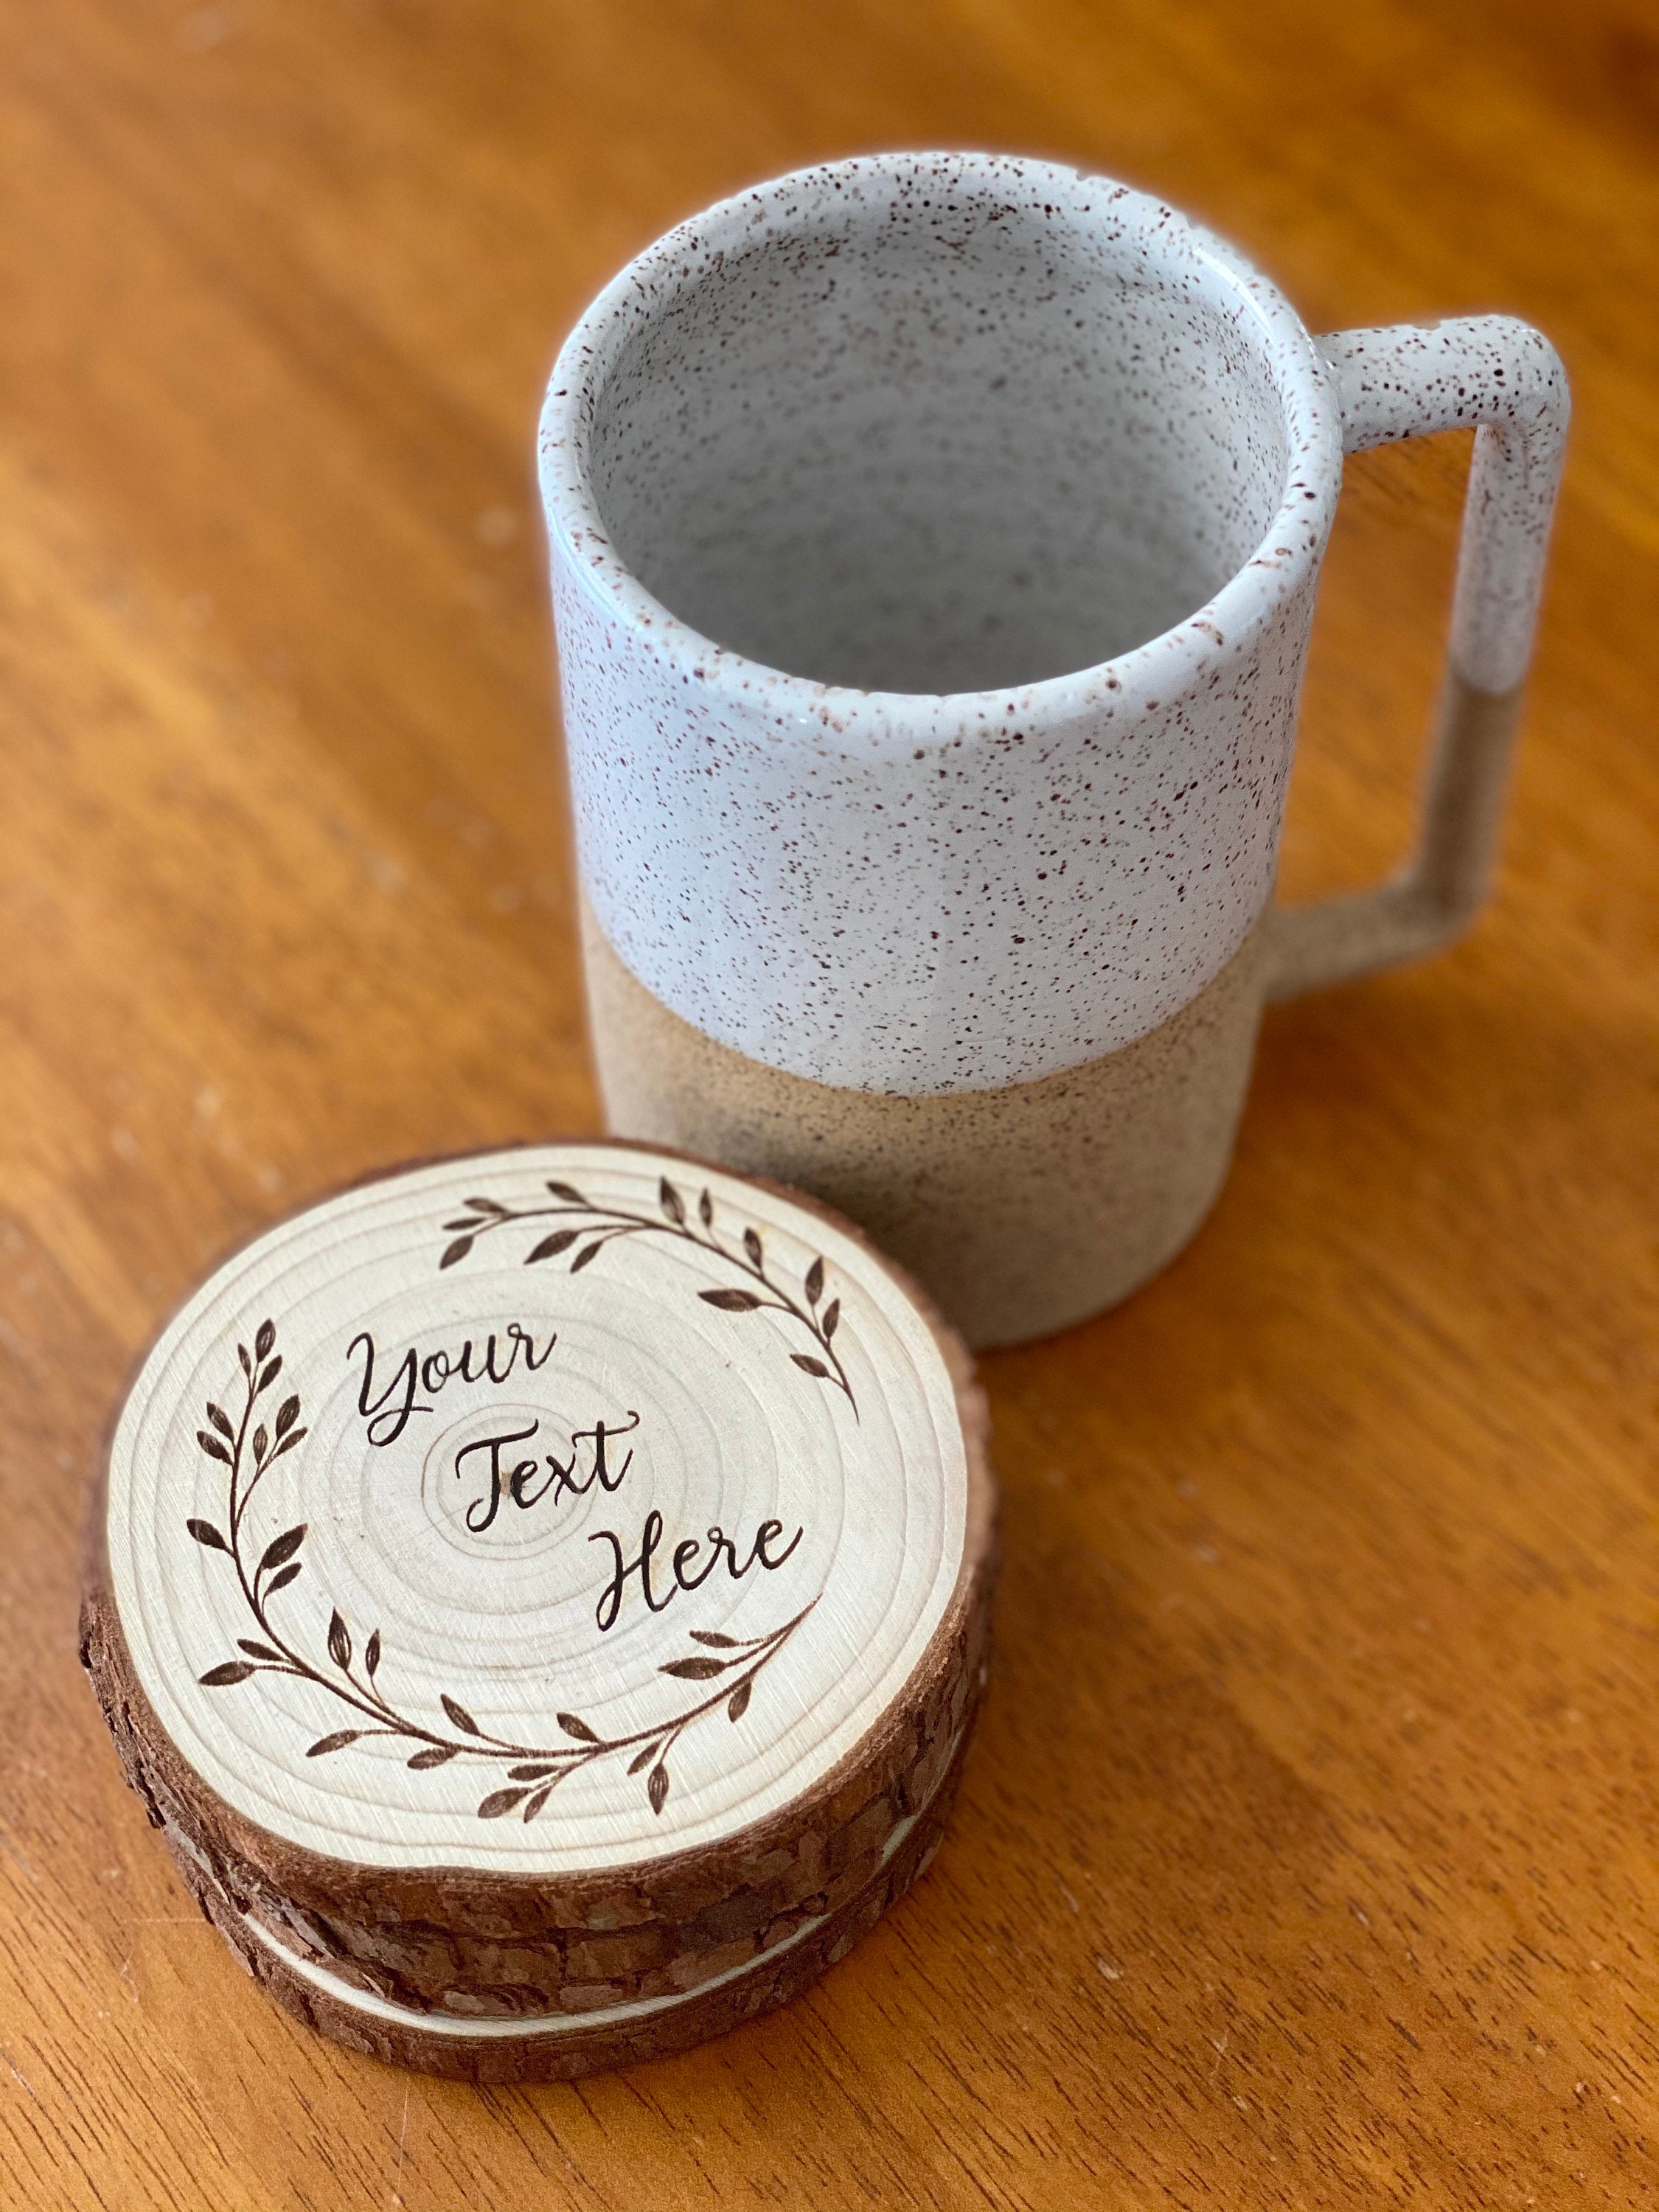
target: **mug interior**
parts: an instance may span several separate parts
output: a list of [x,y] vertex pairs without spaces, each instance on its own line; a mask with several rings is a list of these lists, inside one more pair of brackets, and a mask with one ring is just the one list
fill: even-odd
[[1012,181],[1003,170],[872,180],[862,191],[799,192],[711,252],[685,256],[601,369],[587,420],[585,461],[591,495],[614,552],[672,614],[719,644],[778,671],[855,690],[941,695],[1022,685],[1092,667],[1177,626],[1207,603],[1260,546],[1285,493],[1291,445],[1278,376],[1255,320],[1195,253],[1189,228],[1139,196],[1073,177],[1061,205],[1042,192],[1061,173],[1034,167]]

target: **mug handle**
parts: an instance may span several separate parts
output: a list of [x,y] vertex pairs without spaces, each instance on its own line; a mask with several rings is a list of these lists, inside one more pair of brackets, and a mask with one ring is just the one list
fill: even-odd
[[1464,511],[1448,655],[1418,848],[1402,874],[1374,890],[1300,908],[1274,909],[1269,919],[1267,996],[1276,1000],[1352,979],[1439,949],[1462,932],[1484,901],[1492,868],[1511,749],[1533,641],[1553,504],[1564,455],[1570,404],[1565,374],[1554,349],[1543,335],[1517,319],[1494,315],[1342,332],[1314,339],[1340,402],[1345,454],[1430,432],[1477,426]]

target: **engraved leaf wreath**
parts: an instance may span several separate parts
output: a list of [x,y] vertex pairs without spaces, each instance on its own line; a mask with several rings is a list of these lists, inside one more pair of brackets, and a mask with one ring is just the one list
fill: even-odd
[[360,1723],[325,1734],[309,1747],[307,1757],[325,1756],[374,1738],[403,1739],[417,1746],[405,1764],[421,1772],[462,1759],[506,1764],[503,1785],[489,1790],[477,1808],[478,1818],[496,1819],[515,1812],[527,1823],[538,1818],[557,1784],[599,1759],[629,1753],[629,1777],[645,1773],[647,1802],[659,1816],[671,1790],[668,1758],[690,1724],[724,1704],[732,1723],[744,1718],[756,1679],[812,1610],[816,1598],[788,1621],[764,1636],[747,1639],[694,1628],[690,1639],[705,1648],[659,1666],[664,1675],[694,1682],[720,1682],[720,1688],[650,1727],[621,1737],[605,1737],[573,1711],[555,1713],[564,1741],[538,1746],[492,1735],[451,1694],[439,1698],[448,1728],[426,1724],[393,1705],[379,1685],[383,1653],[378,1626],[356,1652],[349,1626],[337,1608],[332,1608],[325,1641],[331,1673],[308,1660],[270,1618],[271,1601],[301,1576],[307,1523],[291,1525],[265,1543],[251,1566],[244,1542],[249,1504],[271,1468],[305,1437],[298,1395],[285,1397],[269,1422],[255,1416],[283,1369],[273,1322],[266,1319],[257,1330],[253,1348],[237,1345],[245,1400],[238,1421],[211,1401],[197,1440],[206,1456],[227,1468],[228,1480],[227,1526],[191,1516],[185,1525],[198,1546],[228,1556],[258,1635],[236,1639],[242,1657],[217,1663],[198,1679],[206,1688],[228,1688],[263,1673],[313,1682],[354,1713]]
[[722,1262],[758,1287],[726,1286],[699,1291],[699,1299],[721,1311],[735,1315],[775,1311],[805,1329],[817,1347],[816,1352],[792,1352],[789,1358],[801,1371],[841,1389],[857,1418],[857,1403],[841,1358],[832,1345],[842,1317],[839,1297],[823,1303],[825,1273],[823,1257],[815,1257],[805,1272],[801,1297],[796,1297],[769,1267],[762,1236],[752,1224],[744,1225],[737,1248],[725,1243],[715,1226],[715,1206],[707,1187],[696,1200],[695,1224],[680,1189],[665,1176],[659,1182],[659,1216],[592,1204],[569,1182],[549,1180],[545,1187],[555,1204],[513,1208],[485,1196],[465,1200],[465,1212],[443,1225],[452,1237],[439,1261],[441,1269],[463,1262],[480,1238],[516,1223],[555,1219],[565,1223],[541,1237],[526,1255],[525,1265],[549,1261],[576,1248],[568,1270],[573,1276],[592,1263],[607,1244],[641,1235],[668,1235]]

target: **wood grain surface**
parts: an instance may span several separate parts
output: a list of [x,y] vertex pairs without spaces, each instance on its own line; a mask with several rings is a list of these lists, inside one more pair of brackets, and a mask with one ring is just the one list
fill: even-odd
[[[1654,2201],[1659,1540],[1654,1480],[1659,1098],[1659,776],[1653,723],[1659,506],[1659,19],[1638,0],[834,0],[811,9],[693,0],[8,0],[0,270],[0,594],[3,594],[0,1187],[0,1621],[8,1723],[0,1754],[0,2201],[21,2208],[650,2207],[1637,2207]],[[1197,1245],[1129,1306],[1064,1339],[986,1362],[1005,1496],[998,1669],[950,1838],[918,1890],[811,1994],[712,2047],[575,2087],[482,2091],[403,2075],[309,2036],[243,1979],[175,1879],[121,1778],[75,1659],[79,1526],[106,1417],[148,1336],[227,1245],[379,1161],[596,1125],[582,1035],[529,437],[556,338],[626,254],[716,193],[813,157],[908,141],[1034,149],[1148,184],[1239,240],[1322,327],[1499,307],[1537,319],[1566,356],[1578,410],[1510,838],[1494,905],[1451,956],[1272,1016],[1231,1184]],[[1319,622],[1284,874],[1293,895],[1372,878],[1401,849],[1443,625],[1464,455],[1451,439],[1354,463]]]

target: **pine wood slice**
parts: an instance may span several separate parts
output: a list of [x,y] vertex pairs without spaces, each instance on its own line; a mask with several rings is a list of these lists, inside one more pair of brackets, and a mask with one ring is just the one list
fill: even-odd
[[[696,2017],[739,2017],[769,1953],[823,1959],[849,1920],[882,1897],[959,1759],[983,1676],[994,1514],[981,1405],[964,1354],[908,1281],[845,1222],[794,1194],[644,1147],[592,1143],[520,1149],[423,1166],[356,1189],[282,1224],[223,1266],[185,1307],[149,1357],[117,1424],[90,1561],[82,1648],[128,1771],[214,1916],[283,1994],[321,1978],[323,2025],[390,2007],[397,2051],[405,2017],[526,2023],[539,2071],[689,2033],[675,2010],[716,1987],[735,1992]],[[549,2035],[601,2014],[620,2024],[549,2060]]]
[[381,2061],[477,2082],[527,2082],[568,2078],[685,2049],[776,2008],[792,1999],[847,1954],[927,1869],[941,1840],[967,1746],[959,1738],[940,1789],[921,1814],[896,1826],[874,1873],[841,1905],[808,1919],[787,1936],[706,1976],[687,1992],[622,2000],[588,2011],[481,2019],[423,2012],[353,1984],[237,1907],[198,1861],[180,1855],[180,1869],[206,1917],[217,1926],[246,1971],[280,2004],[309,2026]]

